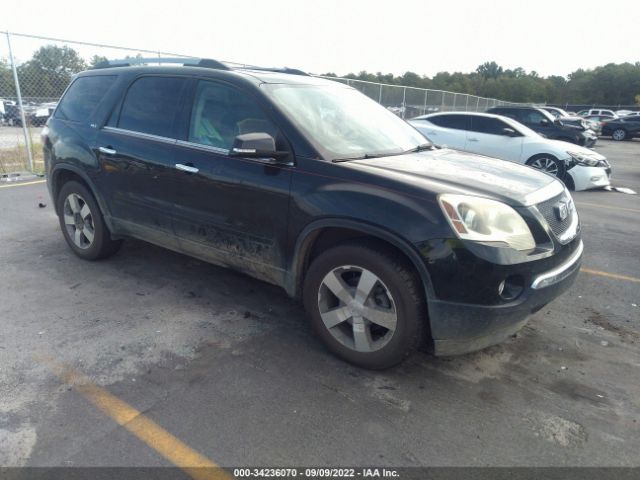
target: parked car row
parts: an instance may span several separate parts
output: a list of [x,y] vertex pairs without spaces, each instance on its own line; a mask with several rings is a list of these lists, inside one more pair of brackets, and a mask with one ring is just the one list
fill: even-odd
[[[51,115],[57,106],[57,102],[38,103],[25,102],[23,105],[24,114],[27,125],[34,126],[43,126]],[[22,126],[22,118],[18,104],[14,101],[8,100],[0,100],[0,123],[11,126]]]

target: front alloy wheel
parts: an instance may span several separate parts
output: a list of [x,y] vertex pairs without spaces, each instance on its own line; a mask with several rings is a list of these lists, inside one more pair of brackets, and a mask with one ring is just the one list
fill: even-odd
[[544,171],[554,176],[558,177],[559,170],[557,161],[548,157],[541,157],[533,160],[528,164],[532,167]]
[[314,258],[304,278],[303,299],[313,327],[328,349],[345,360],[362,367],[374,369],[388,368],[400,362],[415,350],[427,337],[427,317],[423,286],[419,276],[408,260],[388,246],[374,239],[363,239],[335,246],[321,253]]
[[375,274],[365,268],[348,265],[332,269],[323,279],[318,292],[318,308],[324,325],[332,336],[345,347],[360,352],[372,352],[383,348],[390,340],[395,332],[398,320],[393,298],[389,290]]

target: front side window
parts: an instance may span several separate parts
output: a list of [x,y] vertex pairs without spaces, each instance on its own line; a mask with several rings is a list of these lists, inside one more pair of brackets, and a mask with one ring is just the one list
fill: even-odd
[[93,112],[116,79],[116,75],[97,75],[95,76],[85,76],[77,78],[69,88],[60,102],[54,117],[71,121],[84,123],[88,122]]
[[368,155],[372,156],[398,154],[428,143],[425,137],[407,123],[379,104],[354,89],[337,84],[333,85],[328,84],[313,85],[263,84],[265,91],[278,107],[285,112],[322,154],[329,159],[358,158]]
[[534,124],[540,124],[543,120],[547,119],[542,113],[536,110],[530,110],[525,113],[524,117],[524,121],[527,123]]
[[175,138],[178,137],[174,130],[174,121],[180,107],[180,98],[186,82],[186,78],[174,77],[148,76],[139,78],[130,86],[123,103],[117,126],[123,129],[166,137]]
[[509,126],[500,120],[495,118],[478,116],[471,116],[471,130],[476,132],[495,135],[504,135],[503,128],[509,128]]
[[274,125],[265,115],[252,98],[233,88],[223,85],[208,81],[201,81],[198,85],[192,110],[188,141],[212,146],[226,150],[230,150],[236,136],[248,133],[267,133],[276,139],[278,130]]

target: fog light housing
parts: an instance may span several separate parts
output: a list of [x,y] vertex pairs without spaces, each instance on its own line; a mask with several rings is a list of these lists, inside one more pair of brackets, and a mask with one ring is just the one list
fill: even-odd
[[596,182],[602,179],[604,177],[600,176],[594,176],[590,178],[591,183],[592,182]]
[[498,294],[501,299],[507,301],[511,301],[517,299],[521,295],[524,290],[524,280],[522,276],[518,275],[510,275],[500,283],[498,287]]

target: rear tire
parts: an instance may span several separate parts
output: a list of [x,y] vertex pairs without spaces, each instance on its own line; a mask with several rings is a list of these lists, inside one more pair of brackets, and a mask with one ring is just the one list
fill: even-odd
[[422,283],[410,264],[402,257],[382,245],[361,243],[345,243],[327,250],[314,259],[305,277],[303,293],[304,306],[309,315],[313,328],[329,350],[350,363],[369,369],[382,369],[391,367],[399,363],[417,349],[423,342],[427,324],[427,318]]
[[77,256],[86,260],[96,260],[110,256],[117,252],[121,245],[121,240],[112,240],[111,235],[106,225],[101,211],[92,193],[82,184],[76,181],[69,181],[63,185],[58,195],[56,207],[63,236],[71,249]]
[[546,172],[560,179],[564,179],[566,172],[566,165],[558,160],[555,156],[547,154],[539,154],[531,157],[525,164],[529,166]]

